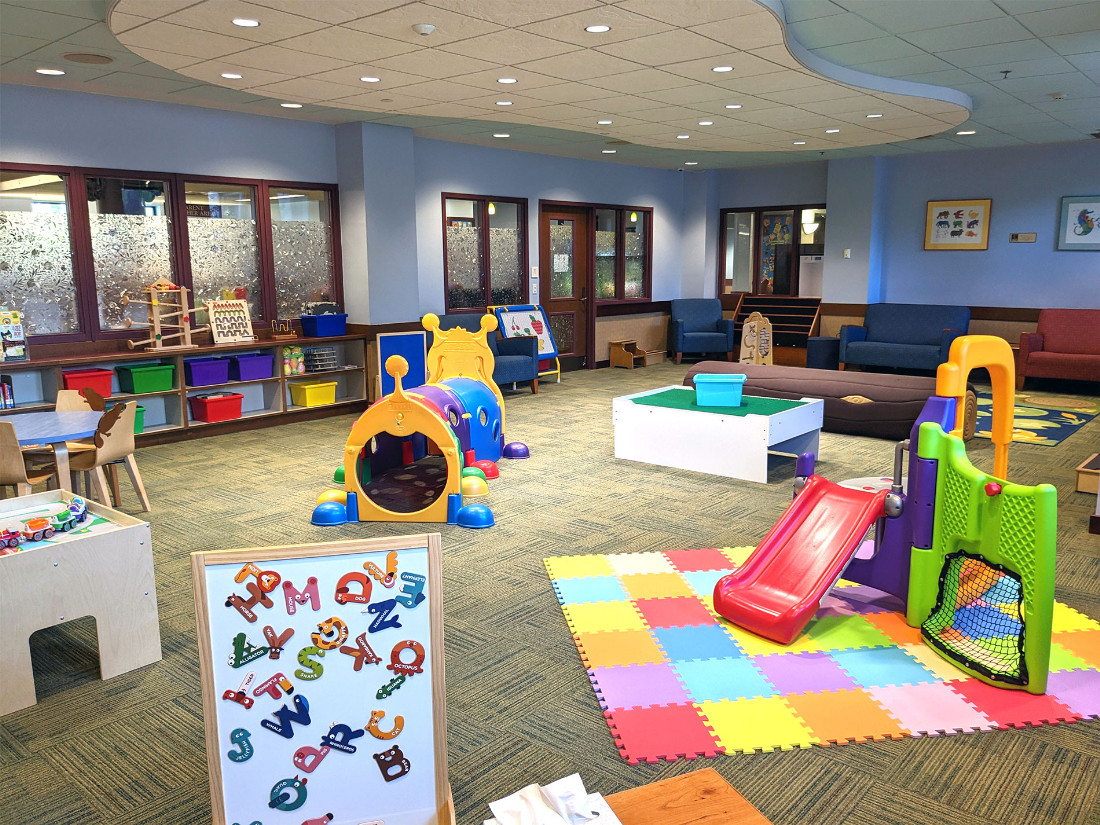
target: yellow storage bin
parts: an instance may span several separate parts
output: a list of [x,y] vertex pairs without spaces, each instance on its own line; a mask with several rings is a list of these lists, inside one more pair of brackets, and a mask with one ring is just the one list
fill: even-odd
[[335,398],[337,382],[297,382],[289,384],[293,404],[297,406],[313,407],[335,403]]

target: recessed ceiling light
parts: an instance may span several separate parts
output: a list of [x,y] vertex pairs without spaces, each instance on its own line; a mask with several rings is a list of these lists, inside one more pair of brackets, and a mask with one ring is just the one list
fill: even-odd
[[610,26],[604,25],[593,25],[585,27],[585,31],[592,33],[602,33],[606,32],[610,30]]
[[698,162],[693,161],[684,162],[685,167],[686,166],[691,166],[698,165]]
[[376,83],[380,82],[380,78],[375,76],[364,76],[359,78],[362,82],[371,83]]
[[676,136],[677,139],[685,140],[690,138],[690,134],[681,134]]
[[284,108],[297,109],[302,108],[302,104],[296,103],[281,103],[280,106]]
[[874,113],[876,114],[869,114],[865,116],[868,118],[879,118],[883,117],[883,115],[879,113]]
[[242,75],[237,73],[225,72],[226,73],[221,73],[221,77],[227,79],[242,79]]
[[961,131],[957,131],[956,134],[962,136],[972,135],[976,134],[976,130],[963,130]]
[[829,134],[841,132],[839,128],[831,128],[833,129],[828,129],[824,131],[828,134]]
[[725,73],[733,71],[733,66],[717,66],[712,69],[713,72],[721,73]]
[[599,125],[610,125],[614,122],[611,120],[600,120],[596,122]]
[[497,82],[504,84],[514,84],[517,82],[516,78],[502,77],[503,78],[498,78]]
[[742,104],[726,104],[725,107],[727,109],[738,109],[742,108]]
[[44,75],[53,76],[60,76],[65,74],[65,71],[57,69],[44,68],[36,69],[36,73]]
[[239,27],[245,27],[247,28],[258,27],[260,24],[258,20],[246,18],[236,18],[232,20],[233,24]]
[[793,145],[805,145],[807,141],[795,141],[794,140]]
[[495,138],[509,138],[511,134],[507,133],[494,133],[493,136]]
[[604,149],[601,153],[608,154],[613,154],[617,152],[617,150],[611,149]]
[[713,125],[713,121],[708,120],[698,121],[698,125],[702,126],[706,126]]
[[509,106],[513,105],[513,101],[498,101],[497,100],[496,105],[501,106]]

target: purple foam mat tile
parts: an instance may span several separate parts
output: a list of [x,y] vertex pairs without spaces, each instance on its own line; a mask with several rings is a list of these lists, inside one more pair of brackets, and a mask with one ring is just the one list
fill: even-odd
[[1047,693],[1056,697],[1057,701],[1083,717],[1100,718],[1100,672],[1095,669],[1070,670],[1051,673],[1048,678]]
[[850,689],[857,687],[856,682],[839,667],[838,663],[827,654],[819,652],[773,654],[749,658],[780,694],[793,694]]
[[665,663],[599,667],[589,669],[589,676],[598,695],[601,706],[606,710],[678,704],[687,704],[690,699],[672,667]]
[[904,605],[896,597],[865,585],[856,585],[835,588],[829,595],[829,599],[845,602],[855,613],[865,614],[889,612],[900,613],[905,613]]

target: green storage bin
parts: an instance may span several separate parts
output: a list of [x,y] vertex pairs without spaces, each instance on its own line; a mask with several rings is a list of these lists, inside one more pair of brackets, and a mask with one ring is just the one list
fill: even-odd
[[161,365],[119,366],[115,368],[121,392],[137,394],[168,391],[173,389],[175,365]]
[[139,434],[143,432],[144,428],[144,419],[145,407],[138,405],[136,409],[134,433]]

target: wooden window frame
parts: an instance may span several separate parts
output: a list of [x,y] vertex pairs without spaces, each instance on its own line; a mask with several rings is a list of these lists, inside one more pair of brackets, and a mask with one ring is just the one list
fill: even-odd
[[[653,207],[589,203],[574,205],[586,207],[590,210],[589,214],[590,238],[589,236],[590,259],[589,263],[595,285],[596,210],[613,210],[616,214],[615,298],[595,299],[594,304],[598,306],[606,306],[620,304],[646,303],[652,301],[652,265]],[[643,234],[644,259],[643,264],[643,295],[629,298],[625,296],[625,231],[631,211],[645,215],[645,230]]]
[[[492,278],[490,254],[488,203],[511,203],[517,205],[517,223],[521,227],[520,242],[520,259],[522,267],[520,278],[523,297],[521,303],[530,303],[530,284],[527,276],[529,227],[527,215],[528,199],[523,197],[478,195],[459,193],[441,192],[443,256],[443,275],[444,305],[446,314],[476,313],[485,314],[492,298]],[[447,233],[448,225],[447,200],[464,200],[475,202],[475,225],[479,230],[478,242],[482,266],[480,274],[480,286],[485,303],[479,306],[451,308],[449,300],[451,290],[450,273],[448,267],[448,248]]]
[[[799,219],[803,210],[812,209],[823,210],[827,208],[825,203],[807,203],[809,204],[766,206],[758,207],[754,206],[721,208],[719,214],[719,235],[716,292],[719,298],[724,298],[723,307],[732,308],[744,294],[754,294],[758,285],[761,254],[761,246],[759,234],[762,229],[762,217],[764,213],[788,211],[793,211]],[[754,223],[752,273],[752,284],[749,292],[739,291],[728,293],[723,292],[724,282],[726,278],[725,267],[726,258],[727,214],[752,213]],[[799,259],[802,245],[800,241],[801,233],[799,233],[793,243],[791,280],[792,288],[796,295],[799,288]],[[800,226],[800,222],[796,220],[795,226]]]

